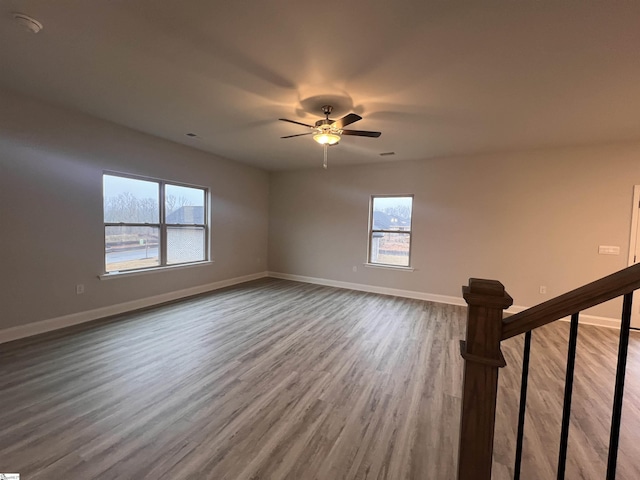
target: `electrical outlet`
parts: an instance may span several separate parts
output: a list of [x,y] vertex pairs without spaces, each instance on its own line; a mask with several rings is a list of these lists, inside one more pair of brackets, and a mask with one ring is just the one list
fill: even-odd
[[76,287],[76,294],[79,295],[84,293],[84,284],[77,284]]
[[547,292],[547,287],[545,286],[540,286],[539,289],[539,293],[542,294],[546,294]]
[[354,273],[357,272],[357,266],[353,266],[352,270]]

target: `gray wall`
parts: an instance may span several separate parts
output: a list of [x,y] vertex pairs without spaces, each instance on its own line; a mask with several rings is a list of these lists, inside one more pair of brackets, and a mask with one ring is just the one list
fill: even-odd
[[[502,280],[518,306],[531,306],[583,284],[623,268],[627,265],[634,184],[640,184],[640,144],[623,145],[472,156],[403,163],[347,167],[332,164],[326,172],[321,169],[271,174],[270,182],[269,270],[276,272],[435,294],[461,297],[461,286],[471,277]],[[373,194],[400,194],[415,193],[413,223],[414,229],[412,261],[414,273],[363,267],[366,258],[369,196]],[[617,304],[608,304],[588,313],[620,318]],[[598,255],[598,245],[620,245],[620,256]],[[548,295],[539,295],[539,285],[548,286]]]
[[[41,103],[8,91],[0,90],[0,329],[143,298],[241,276],[265,271],[267,263],[268,202],[268,173],[77,113]],[[102,170],[111,170],[200,185],[210,187],[212,207],[212,239],[214,264],[102,281],[96,276],[104,271],[102,208]],[[85,284],[85,294],[76,296],[75,284]]]
[[[489,155],[348,167],[331,164],[328,171],[318,169],[268,174],[264,172],[0,89],[0,261],[0,329],[130,301],[259,272],[269,271],[457,297],[470,276],[502,280],[518,305],[530,306],[626,266],[632,209],[632,187],[640,182],[640,144],[631,144]],[[212,194],[213,265],[101,281],[96,277],[103,271],[102,170],[112,170],[208,186]],[[369,195],[415,193],[413,272],[365,268]],[[621,256],[597,255],[599,244],[621,245]],[[606,305],[591,313],[613,317],[619,316],[618,306]],[[75,295],[75,284],[84,283],[87,292]],[[539,285],[548,285],[547,296],[538,294]]]

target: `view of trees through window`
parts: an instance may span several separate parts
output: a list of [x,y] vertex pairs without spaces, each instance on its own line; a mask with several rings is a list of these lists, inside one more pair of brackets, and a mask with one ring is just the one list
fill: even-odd
[[104,182],[105,261],[105,272],[111,272],[136,269],[206,260],[207,235],[205,213],[206,190],[202,188],[183,186],[160,181],[105,174],[103,178]]
[[403,196],[373,196],[371,202],[371,213],[369,247],[369,263],[402,266],[410,266],[411,230],[412,209],[413,195]]

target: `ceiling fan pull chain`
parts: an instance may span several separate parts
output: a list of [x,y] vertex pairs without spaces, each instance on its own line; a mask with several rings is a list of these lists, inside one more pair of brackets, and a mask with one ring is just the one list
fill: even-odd
[[328,145],[326,144],[324,144],[324,157],[323,168],[326,169],[327,169],[327,155]]

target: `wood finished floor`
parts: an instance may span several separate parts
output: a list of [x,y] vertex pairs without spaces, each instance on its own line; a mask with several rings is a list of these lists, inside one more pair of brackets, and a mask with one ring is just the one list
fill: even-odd
[[[579,325],[566,472],[566,479],[605,479],[608,449],[619,340],[619,331],[586,325]],[[533,332],[523,454],[522,480],[556,479],[569,331],[569,322],[556,322]],[[524,335],[503,342],[503,352],[508,366],[500,371],[496,433],[494,448],[494,479],[512,479],[518,411]],[[629,346],[616,479],[640,480],[640,332],[632,331]]]
[[[458,341],[463,336],[465,308],[271,279],[265,279],[160,308],[56,332],[0,346],[0,472],[20,472],[23,479],[275,479],[318,480],[355,479],[454,479],[457,453],[461,372]],[[603,478],[618,332],[581,325],[570,441],[568,479]],[[568,324],[558,322],[534,334],[530,403],[525,444],[524,479],[555,478]],[[508,367],[501,371],[493,478],[510,478],[514,445],[517,410],[522,339],[516,338],[504,344]],[[618,479],[640,479],[640,336],[632,335]],[[593,389],[592,378],[606,387]]]

